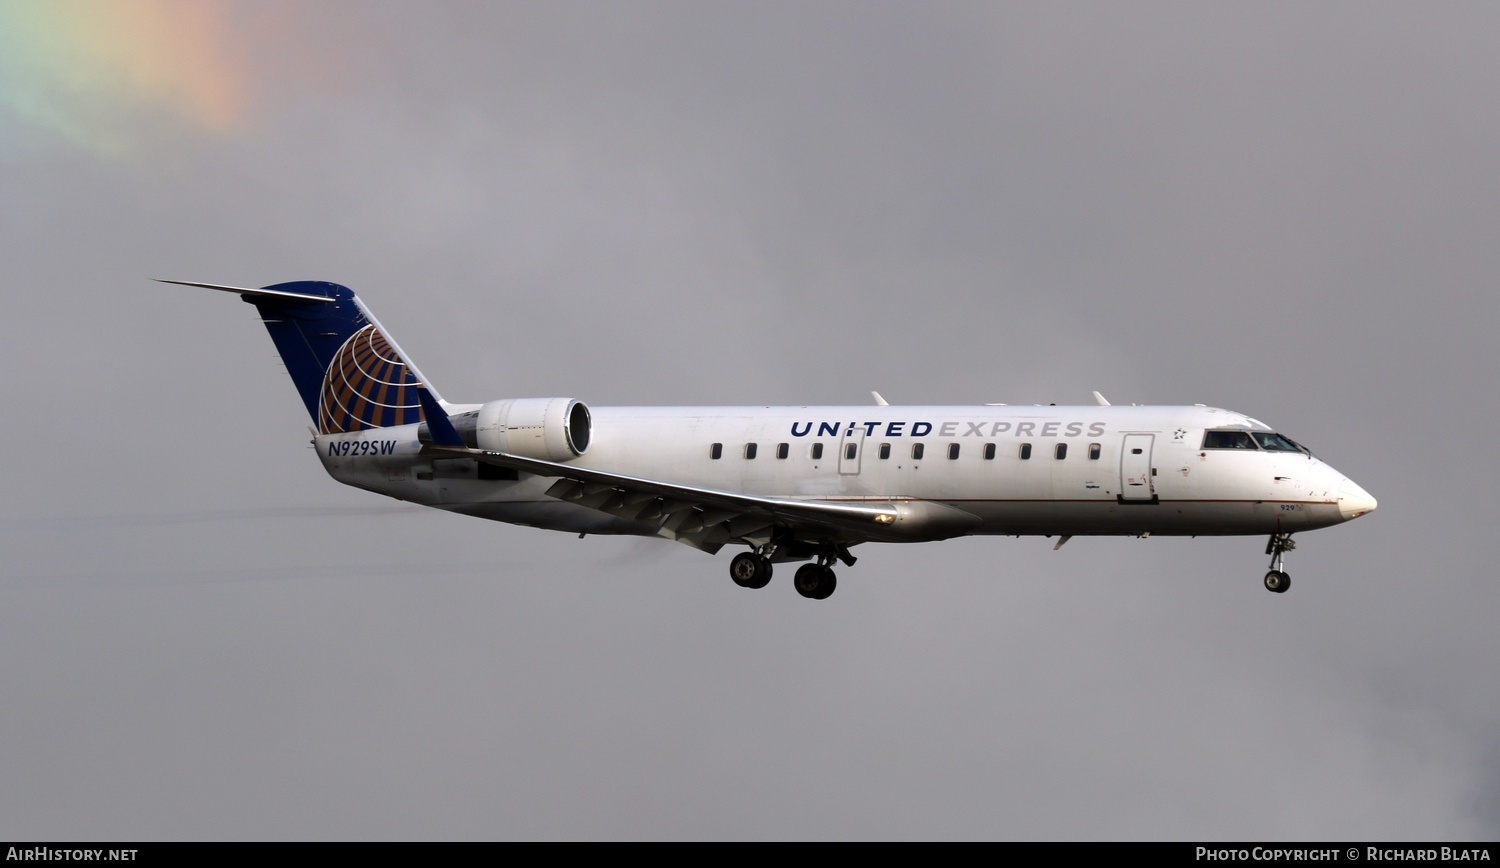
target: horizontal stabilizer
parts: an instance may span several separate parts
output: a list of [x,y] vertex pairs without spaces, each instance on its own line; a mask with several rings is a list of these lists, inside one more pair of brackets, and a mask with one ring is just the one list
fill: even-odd
[[157,278],[158,282],[203,288],[235,293],[253,298],[275,299],[283,302],[298,303],[334,303],[337,299],[323,296],[295,293],[259,288],[247,288],[197,282],[190,282]]

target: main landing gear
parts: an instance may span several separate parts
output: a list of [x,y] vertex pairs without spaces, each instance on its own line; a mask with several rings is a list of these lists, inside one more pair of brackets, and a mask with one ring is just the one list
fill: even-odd
[[1270,536],[1265,553],[1272,556],[1270,571],[1265,574],[1264,583],[1266,589],[1274,593],[1284,593],[1290,588],[1290,577],[1284,570],[1284,553],[1291,550],[1295,549],[1295,543],[1288,534],[1274,533]]
[[[795,573],[793,583],[798,593],[804,597],[817,600],[827,599],[835,591],[837,580],[831,566],[837,559],[852,566],[856,559],[848,551],[846,546],[838,544],[823,544],[818,547],[814,562],[802,565]],[[733,581],[741,587],[756,589],[766,587],[773,573],[771,560],[776,550],[775,544],[767,544],[736,555],[730,563],[730,574]],[[791,559],[805,558],[813,554],[805,548],[801,549],[794,547],[790,551]]]
[[764,588],[769,582],[773,572],[771,563],[768,557],[756,552],[744,552],[735,556],[730,565],[731,578],[738,586],[754,589]]
[[809,599],[822,600],[830,597],[836,588],[836,576],[831,568],[820,563],[808,563],[799,568],[794,577],[794,586],[799,594]]

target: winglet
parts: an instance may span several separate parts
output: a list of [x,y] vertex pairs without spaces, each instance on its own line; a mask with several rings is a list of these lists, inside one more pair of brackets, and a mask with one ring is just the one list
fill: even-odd
[[432,440],[433,445],[458,447],[462,449],[466,445],[452,424],[446,413],[432,396],[424,385],[417,385],[416,389],[418,397]]
[[1092,393],[1099,406],[1110,406],[1110,404],[1099,391],[1096,390]]
[[881,406],[889,406],[888,402],[881,395],[878,391],[873,391],[872,389],[871,394],[875,401],[876,405]]

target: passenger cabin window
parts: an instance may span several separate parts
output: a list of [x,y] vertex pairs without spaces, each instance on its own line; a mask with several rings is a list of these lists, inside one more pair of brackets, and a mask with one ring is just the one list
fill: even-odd
[[777,447],[777,451],[776,458],[782,460],[787,459],[789,455],[789,443],[779,443]]
[[922,460],[925,449],[925,444],[917,443],[912,445],[912,460]]
[[878,454],[881,460],[885,460],[889,459],[891,452],[891,445],[888,443],[880,443]]
[[1101,456],[1101,444],[1097,443],[1091,443],[1089,446],[1089,460],[1099,460]]
[[747,443],[744,447],[744,456],[746,460],[752,460],[756,458],[758,445],[755,443]]
[[1032,445],[1029,443],[1024,443],[1020,445],[1019,454],[1021,460],[1027,460],[1031,457]]
[[1067,450],[1067,443],[1058,443],[1055,447],[1055,458],[1058,460],[1063,460],[1066,458]]
[[948,456],[949,460],[954,460],[958,458],[960,453],[960,444],[956,443],[950,443],[948,449]]
[[996,445],[993,443],[986,443],[983,452],[984,460],[994,460],[996,453]]
[[711,459],[716,460],[720,459],[722,455],[722,443],[712,443],[710,453]]
[[857,454],[857,444],[853,443],[848,443],[845,448],[844,455],[845,460],[853,460]]
[[814,460],[818,460],[822,458],[823,454],[823,443],[814,443],[811,448],[811,458]]
[[1211,430],[1205,432],[1202,449],[1230,449],[1253,450],[1257,448],[1255,442],[1247,431],[1239,430],[1217,431]]

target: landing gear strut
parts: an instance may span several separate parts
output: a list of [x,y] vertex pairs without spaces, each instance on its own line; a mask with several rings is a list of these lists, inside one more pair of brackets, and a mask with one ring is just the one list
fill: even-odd
[[1290,588],[1290,577],[1284,570],[1284,553],[1291,550],[1295,549],[1295,543],[1288,534],[1274,533],[1270,536],[1265,553],[1272,556],[1270,571],[1265,574],[1264,583],[1266,589],[1274,593],[1284,593]]

